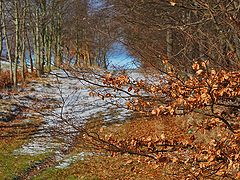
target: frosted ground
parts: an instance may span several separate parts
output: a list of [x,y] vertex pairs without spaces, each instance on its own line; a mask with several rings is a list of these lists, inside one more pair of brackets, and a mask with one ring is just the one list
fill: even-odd
[[[121,121],[131,116],[131,112],[124,108],[116,107],[116,103],[120,106],[124,106],[125,100],[121,98],[117,98],[112,99],[110,98],[103,100],[98,97],[89,96],[89,92],[93,91],[101,93],[109,89],[97,87],[87,82],[78,79],[74,77],[69,77],[64,71],[55,71],[50,75],[41,83],[33,81],[29,85],[27,93],[21,93],[15,97],[20,103],[28,106],[36,110],[35,114],[43,112],[37,112],[38,106],[45,105],[51,106],[52,108],[43,113],[44,118],[44,122],[39,128],[37,133],[32,136],[30,142],[24,145],[19,149],[14,152],[17,154],[25,154],[34,155],[54,151],[56,155],[56,159],[64,163],[58,167],[66,166],[72,161],[78,159],[82,159],[83,153],[78,154],[81,157],[70,157],[70,159],[65,159],[61,152],[63,148],[68,148],[68,144],[63,142],[59,143],[54,140],[53,135],[60,136],[67,142],[71,141],[71,137],[79,133],[78,128],[80,129],[85,122],[94,117],[100,117],[105,121]],[[137,79],[142,78],[136,71],[129,73],[132,79]],[[31,99],[38,99],[43,101],[37,105],[32,101],[28,101]],[[94,81],[93,77],[87,77],[94,83],[100,83],[95,79]],[[117,93],[118,97],[125,96],[127,94]],[[31,117],[31,114],[27,115]]]

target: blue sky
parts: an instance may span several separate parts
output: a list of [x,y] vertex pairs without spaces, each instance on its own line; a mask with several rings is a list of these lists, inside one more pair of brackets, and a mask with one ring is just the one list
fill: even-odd
[[119,43],[114,43],[111,50],[108,54],[109,61],[110,63],[109,68],[113,68],[113,66],[118,67],[132,68],[136,68],[137,67],[133,61],[134,61],[134,58],[129,55],[126,49],[123,45]]

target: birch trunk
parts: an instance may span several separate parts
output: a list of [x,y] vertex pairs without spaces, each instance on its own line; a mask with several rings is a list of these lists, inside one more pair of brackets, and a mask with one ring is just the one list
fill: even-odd
[[44,72],[44,68],[46,59],[46,55],[47,45],[46,40],[47,32],[45,19],[44,19],[46,15],[46,7],[47,9],[46,4],[47,6],[46,1],[47,0],[45,0],[40,3],[41,13],[40,11],[40,15],[39,19],[40,17],[41,28],[40,49],[40,58],[41,74],[45,73]]
[[26,58],[25,54],[26,50],[25,45],[25,37],[26,33],[25,29],[25,25],[26,11],[25,7],[24,7],[22,15],[21,33],[21,52],[20,56],[21,64],[21,69],[22,67],[21,72],[22,80],[25,81],[25,74],[27,70],[26,59],[24,58]]
[[36,6],[35,17],[35,43],[34,47],[35,45],[35,50],[34,55],[36,63],[37,76],[40,77],[41,75],[41,71],[40,56],[40,34],[39,34],[40,32],[39,27],[40,29],[39,24],[39,12]]
[[34,66],[33,63],[32,50],[31,43],[30,45],[30,40],[28,36],[28,34],[26,34],[27,42],[29,57],[30,61],[30,65],[31,73],[35,72],[34,71],[34,67],[32,66]]
[[15,59],[14,63],[13,80],[13,88],[16,89],[17,89],[18,78],[17,73],[18,68],[19,52],[19,42],[20,44],[19,39],[19,2],[16,0],[14,2],[15,10],[14,14],[15,18]]
[[9,43],[9,40],[7,32],[6,25],[5,21],[6,21],[5,17],[5,13],[3,11],[2,16],[2,20],[3,30],[3,34],[5,39],[5,43],[7,51],[8,56],[8,60],[10,64],[10,68],[9,69],[10,73],[10,77],[8,78],[10,78],[10,82],[13,82],[13,73],[12,62],[13,64],[11,56],[11,51]]
[[[31,32],[34,40],[34,28],[35,27],[31,26],[33,24],[30,24],[30,31],[31,29],[30,33],[26,32],[26,43],[29,55],[30,63],[31,74],[32,73],[34,72],[34,67],[33,60],[34,62],[33,58],[32,49],[30,38],[29,36],[31,35]],[[28,12],[26,12],[29,16],[30,23],[31,22],[33,22],[33,20],[30,8],[29,0],[25,0],[26,6],[26,11]]]
[[56,31],[57,29],[56,34],[56,47],[55,51],[56,55],[56,62],[57,66],[60,66],[62,63],[62,57],[61,42],[61,16],[59,11],[58,9],[57,16],[57,24]]
[[51,52],[52,42],[52,38],[50,32],[50,27],[47,27],[46,32],[47,30],[46,45],[46,58],[47,66],[46,68],[48,73],[50,73],[51,69],[51,56],[52,56]]

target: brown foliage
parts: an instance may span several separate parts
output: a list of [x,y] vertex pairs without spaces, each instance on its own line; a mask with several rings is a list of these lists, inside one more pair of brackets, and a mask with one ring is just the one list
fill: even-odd
[[[172,164],[171,166],[179,177],[194,179],[205,178],[239,178],[240,159],[239,109],[240,87],[240,71],[227,71],[221,70],[217,71],[208,67],[208,61],[202,61],[193,63],[192,68],[194,73],[188,77],[181,77],[173,68],[166,75],[152,83],[141,80],[132,82],[128,76],[114,76],[108,73],[103,79],[103,84],[118,91],[121,89],[131,96],[126,104],[129,109],[142,112],[150,116],[152,114],[163,118],[167,117],[171,117],[167,124],[168,129],[159,129],[161,133],[156,135],[156,128],[150,123],[146,122],[140,127],[136,121],[129,129],[125,129],[128,133],[127,137],[117,138],[116,134],[112,133],[102,136],[95,134],[87,134],[90,141],[99,149],[104,149],[111,152],[113,156],[126,153],[145,157],[154,160],[158,163]],[[179,122],[172,120],[182,115],[181,123],[187,120],[183,118],[190,114],[198,114],[204,117],[200,122],[189,124],[184,128],[179,128]],[[206,141],[198,140],[201,135],[209,139]],[[102,100],[108,95],[101,95]],[[174,169],[174,164],[180,168]],[[136,125],[139,129],[134,129]],[[186,133],[186,129],[190,130]],[[231,130],[227,130],[226,127]]]
[[0,84],[0,89],[4,89],[4,88],[12,86],[12,83],[9,77],[10,77],[10,71],[5,71],[1,73]]
[[[10,71],[8,70],[6,70],[0,73],[0,90],[2,89],[11,88],[13,85],[13,81],[11,81],[10,76]],[[25,77],[29,80],[33,78],[36,78],[37,77],[36,72],[31,73],[29,72],[25,72]],[[21,73],[19,70],[17,73],[17,78],[19,83],[24,83],[23,79],[22,78]]]
[[[240,137],[239,131],[234,134],[225,129],[222,122],[218,122],[210,124],[205,116],[205,120],[199,119],[199,121],[194,124],[187,124],[183,125],[185,120],[191,117],[200,118],[198,115],[192,115],[187,117],[175,118],[169,116],[165,116],[161,118],[157,118],[149,120],[145,119],[140,119],[131,121],[122,126],[118,126],[109,128],[104,128],[97,133],[86,133],[84,136],[91,145],[100,151],[105,150],[112,153],[110,154],[115,157],[122,154],[130,154],[146,158],[140,163],[150,163],[153,159],[158,164],[163,167],[161,171],[166,175],[171,177],[175,176],[183,178],[197,179],[202,178],[208,178],[212,179],[219,178],[237,178],[240,165],[239,163]],[[125,163],[132,162],[131,157]],[[208,128],[211,124],[212,128]],[[150,170],[152,168],[149,164]]]
[[[127,91],[133,98],[126,102],[126,104],[129,109],[153,114],[158,116],[161,114],[168,114],[172,115],[187,114],[193,112],[198,112],[219,119],[225,123],[231,131],[233,130],[228,121],[239,119],[239,115],[238,108],[239,110],[240,87],[239,88],[240,80],[240,71],[235,71],[229,72],[222,70],[217,71],[208,67],[208,61],[203,61],[201,62],[195,62],[192,67],[194,72],[190,77],[181,77],[173,69],[160,79],[156,80],[156,83],[151,83],[141,80],[133,82],[126,76],[113,77],[109,74],[104,77],[103,83],[108,86],[115,89],[123,86],[127,86]],[[235,112],[231,111],[235,108]]]

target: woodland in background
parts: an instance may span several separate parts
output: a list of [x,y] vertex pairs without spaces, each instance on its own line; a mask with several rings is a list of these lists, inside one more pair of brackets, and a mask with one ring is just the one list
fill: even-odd
[[[88,67],[92,66],[106,68],[108,64],[108,53],[114,43],[118,42],[122,43],[126,46],[128,53],[145,67],[152,67],[166,71],[166,67],[162,64],[162,60],[168,60],[174,67],[180,69],[182,74],[187,73],[192,73],[191,66],[194,61],[203,60],[209,60],[212,67],[216,67],[227,70],[239,69],[240,49],[239,26],[239,2],[235,0],[231,1],[223,1],[215,0],[210,2],[197,0],[191,1],[171,1],[167,0],[161,1],[149,0],[141,1],[119,0],[121,1],[108,0],[96,1],[84,0],[78,1],[74,0],[34,1],[24,0],[6,1],[2,0],[0,5],[1,9],[1,52],[1,60],[11,61],[10,76],[16,86],[16,77],[18,66],[21,66],[23,80],[27,65],[31,70],[36,69],[38,76],[51,70],[51,65],[73,64],[79,67]],[[6,50],[3,55],[3,48]],[[29,62],[25,62],[27,57]]]
[[165,0],[161,1],[153,0],[136,1],[126,0],[117,1],[111,0],[108,3],[114,6],[115,17],[122,27],[123,38],[124,44],[126,44],[130,53],[135,57],[141,61],[143,65],[152,67],[163,68],[162,59],[168,59],[172,65],[183,72],[192,72],[190,67],[194,61],[203,60],[209,60],[211,65],[226,70],[239,69],[240,49],[240,44],[239,35],[240,30],[239,23],[240,15],[239,10],[240,6],[237,0],[228,1],[228,0],[221,1],[217,0],[210,1],[202,0],[185,1],[177,0]]
[[[0,33],[1,39],[0,43],[0,73],[8,69],[9,79],[13,84],[15,89],[19,80],[17,75],[18,71],[24,81],[27,71],[35,72],[39,77],[45,72],[50,72],[52,66],[60,67],[64,64],[80,67],[96,67],[107,68],[108,64],[108,59],[107,54],[115,40],[114,37],[109,38],[113,31],[111,30],[110,17],[100,9],[96,9],[94,3],[90,4],[89,0],[50,0],[33,1],[27,0],[16,0],[8,1],[0,0],[0,12],[1,16],[0,21]],[[10,68],[4,68],[1,61],[6,61],[10,62]]]
[[216,67],[226,70],[235,70],[239,68],[240,51],[239,28],[239,3],[237,0],[227,1],[229,0],[221,1],[217,0],[211,1],[193,0],[195,1],[181,1],[165,0],[161,1],[151,0],[138,1],[124,0],[103,0],[99,1],[87,0],[55,0],[51,1],[45,0],[38,1],[22,0],[14,0],[8,1],[0,0],[1,18],[1,26],[0,33],[2,38],[0,46],[1,60],[6,60],[10,62],[10,79],[16,87],[17,83],[17,70],[21,69],[22,79],[25,79],[25,72],[30,68],[32,72],[36,70],[38,77],[45,72],[50,72],[52,65],[59,66],[65,64],[69,64],[81,67],[96,67],[107,68],[108,64],[108,54],[114,43],[119,42],[125,46],[129,54],[144,67],[148,67],[155,68],[162,71],[168,71],[172,67],[165,67],[162,60],[167,60],[184,75],[192,73],[191,66],[194,61],[203,60],[209,60],[211,67]]
[[[115,21],[120,26],[121,37],[120,41],[126,46],[129,53],[140,62],[142,69],[150,69],[146,73],[151,76],[150,80],[133,80],[127,75],[116,75],[111,72],[102,77],[102,85],[120,92],[126,96],[126,106],[131,110],[139,112],[149,117],[150,115],[160,116],[160,122],[168,118],[167,129],[161,133],[155,133],[156,129],[149,128],[149,132],[141,133],[142,129],[135,130],[138,135],[132,134],[125,137],[120,137],[114,132],[107,134],[95,133],[87,133],[87,139],[99,149],[104,149],[111,152],[113,156],[121,154],[130,154],[155,160],[157,164],[165,163],[165,167],[169,165],[174,169],[170,173],[170,178],[174,176],[188,179],[199,179],[204,178],[217,179],[222,178],[239,179],[239,153],[240,143],[239,139],[240,89],[240,23],[239,19],[240,3],[236,1],[203,1],[199,0],[191,1],[158,1],[150,0],[136,1],[124,0],[116,1],[112,0],[107,2],[108,6]],[[115,97],[115,93],[94,93],[90,95],[96,95],[103,99]],[[182,120],[189,115],[193,117],[194,124]],[[189,124],[182,129],[179,125],[184,122]],[[179,116],[184,118],[179,122],[176,121]],[[200,137],[209,136],[208,141]],[[174,126],[170,126],[172,119]],[[132,128],[139,126],[132,124]],[[163,123],[159,122],[156,126]]]
[[[138,129],[131,134],[119,138],[116,133],[104,132],[104,127],[93,131],[72,125],[77,132],[82,132],[82,137],[88,145],[100,151],[105,150],[113,155],[131,154],[146,158],[143,163],[154,161],[158,164],[164,163],[172,169],[169,177],[181,177],[185,179],[225,179],[239,179],[240,175],[239,153],[240,145],[239,133],[240,105],[240,2],[236,0],[208,0],[161,0],[120,0],[84,1],[71,0],[45,1],[16,1],[1,1],[1,33],[2,37],[1,46],[2,60],[10,61],[10,68],[7,74],[15,89],[19,80],[17,74],[24,80],[28,67],[39,76],[51,71],[52,67],[61,67],[70,72],[68,77],[82,80],[107,89],[99,93],[97,88],[89,95],[98,96],[103,99],[117,97],[117,92],[122,92],[121,98],[126,100],[125,107],[153,119],[157,116],[169,120],[164,131],[159,132],[153,127],[148,129],[145,124],[150,123],[142,119],[145,134],[137,133]],[[108,54],[115,42],[123,44],[130,55],[151,78],[146,80],[133,80],[126,74],[115,74],[111,71],[104,74],[93,74],[98,80],[96,85],[95,80],[88,80],[84,74],[85,70],[98,67],[107,69],[108,63]],[[192,122],[188,122],[183,118],[191,116]],[[2,53],[4,47],[6,47],[7,55]],[[69,124],[71,120],[62,118]],[[136,124],[130,124],[134,129]],[[25,57],[29,59],[28,65]],[[184,127],[179,126],[184,123]],[[180,119],[179,123],[176,119]]]

